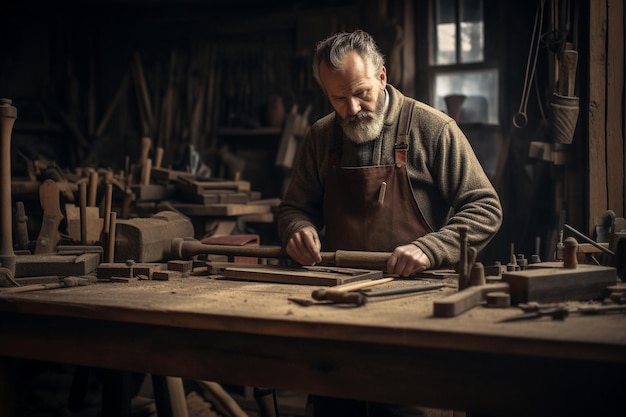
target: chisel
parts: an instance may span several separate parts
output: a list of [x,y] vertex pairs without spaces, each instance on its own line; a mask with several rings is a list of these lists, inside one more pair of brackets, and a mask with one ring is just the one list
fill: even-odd
[[450,285],[444,284],[428,284],[424,285],[417,285],[390,289],[372,292],[366,291],[359,291],[367,297],[374,297],[392,295],[404,294],[434,290],[449,286]]

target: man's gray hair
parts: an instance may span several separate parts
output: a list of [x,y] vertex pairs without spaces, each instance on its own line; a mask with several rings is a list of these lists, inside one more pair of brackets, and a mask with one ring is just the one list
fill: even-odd
[[320,64],[324,62],[333,70],[337,70],[341,68],[341,63],[346,54],[353,51],[357,52],[365,61],[371,63],[377,72],[384,66],[384,57],[382,53],[371,35],[362,30],[356,30],[353,32],[343,32],[337,33],[317,43],[314,51],[312,67],[314,79],[324,88],[319,77]]

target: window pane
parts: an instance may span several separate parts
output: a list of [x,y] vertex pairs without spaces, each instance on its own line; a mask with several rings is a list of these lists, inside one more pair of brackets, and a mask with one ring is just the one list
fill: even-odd
[[460,59],[462,63],[481,62],[484,60],[484,38],[483,7],[482,0],[461,0],[461,15],[460,30],[461,32]]
[[435,65],[448,65],[456,63],[456,17],[454,0],[435,0],[435,36],[436,40],[435,45]]
[[[460,123],[471,123],[498,124],[498,72],[496,68],[486,70],[464,71],[449,73],[440,73],[435,75],[435,107],[451,115]],[[459,95],[464,96],[459,113],[453,115],[454,109],[447,109],[445,96]]]

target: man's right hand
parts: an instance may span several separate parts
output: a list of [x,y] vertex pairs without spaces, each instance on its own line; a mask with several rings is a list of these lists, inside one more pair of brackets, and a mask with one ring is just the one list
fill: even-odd
[[320,252],[321,250],[321,243],[317,231],[314,227],[308,226],[299,230],[292,235],[287,244],[286,249],[287,254],[295,261],[302,265],[309,266],[314,265],[322,260]]

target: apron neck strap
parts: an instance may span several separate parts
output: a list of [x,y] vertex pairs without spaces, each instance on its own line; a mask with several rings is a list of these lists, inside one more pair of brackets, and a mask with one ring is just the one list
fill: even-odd
[[395,154],[395,164],[406,164],[407,157],[408,143],[412,122],[414,106],[411,101],[405,99],[400,110],[398,130],[394,148]]

